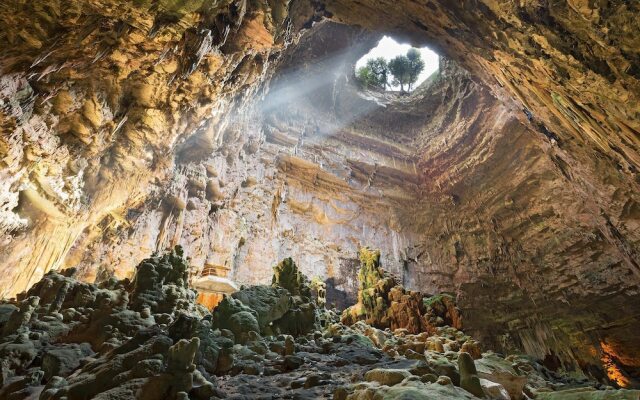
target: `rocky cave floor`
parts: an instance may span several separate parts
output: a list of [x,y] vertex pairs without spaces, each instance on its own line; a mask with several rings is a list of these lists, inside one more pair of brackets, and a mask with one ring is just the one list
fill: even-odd
[[10,399],[252,399],[301,398],[366,399],[529,399],[639,399],[640,391],[617,389],[591,380],[576,372],[570,374],[546,369],[540,361],[521,355],[503,355],[490,351],[458,329],[462,325],[453,300],[445,295],[427,297],[404,289],[379,266],[379,253],[362,249],[358,303],[340,314],[324,308],[320,288],[307,281],[290,258],[274,268],[273,285],[245,287],[223,300],[212,312],[196,302],[196,293],[188,287],[188,266],[179,247],[173,252],[142,261],[133,281],[112,279],[96,285],[73,279],[74,269],[49,273],[27,292],[0,304],[1,399]]

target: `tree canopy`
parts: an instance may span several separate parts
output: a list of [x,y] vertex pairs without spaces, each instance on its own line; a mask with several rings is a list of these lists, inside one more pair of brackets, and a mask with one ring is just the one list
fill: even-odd
[[393,76],[392,84],[395,86],[400,86],[401,92],[404,92],[404,86],[409,83],[410,77],[409,70],[410,66],[409,59],[405,56],[401,55],[396,57],[389,61],[389,68]]
[[[413,90],[413,86],[416,82],[420,74],[425,69],[425,63],[417,49],[411,47],[405,55],[401,55],[394,58],[388,62],[382,57],[368,60],[365,66],[357,69],[357,77],[364,86],[369,87],[376,87],[385,89],[389,86],[399,86],[402,93],[405,92],[405,86],[409,92]],[[392,75],[394,79],[390,79]]]
[[385,59],[381,57],[374,59],[367,60],[366,66],[359,68],[357,72],[357,76],[364,85],[378,87],[385,89],[388,84],[389,76],[389,68]]
[[409,91],[413,90],[413,86],[416,82],[420,74],[425,68],[425,63],[419,51],[414,48],[408,49],[408,51],[406,56],[408,60],[408,78]]

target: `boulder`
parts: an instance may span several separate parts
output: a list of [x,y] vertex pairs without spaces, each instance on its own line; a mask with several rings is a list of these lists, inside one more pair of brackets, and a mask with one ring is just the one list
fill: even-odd
[[94,354],[88,342],[79,344],[63,344],[43,350],[42,361],[42,369],[44,372],[44,378],[48,380],[55,376],[65,377],[79,367],[83,358],[90,356]]
[[15,305],[11,304],[0,304],[0,330],[4,324],[8,321],[12,313],[19,310]]
[[230,296],[226,296],[217,306],[212,315],[212,327],[223,330],[226,329],[232,332],[236,343],[246,343],[249,337],[248,335],[250,331],[260,332],[260,328],[256,311],[245,305],[240,301]]
[[484,393],[480,384],[473,358],[467,352],[461,352],[458,357],[458,366],[460,377],[460,387],[466,390],[476,396],[482,398],[484,397]]
[[505,388],[501,385],[497,383],[484,379],[480,379],[480,384],[486,396],[487,397],[492,400],[510,400],[511,398]]
[[289,355],[284,357],[284,365],[287,370],[293,370],[298,368],[304,364],[304,359],[298,356],[293,355]]
[[271,323],[283,317],[289,311],[292,301],[289,293],[285,288],[260,285],[249,287],[232,294],[232,297],[240,301],[246,306],[255,311],[257,315],[257,320],[260,328],[259,332],[263,332],[266,327]]
[[459,400],[469,400],[477,398],[465,391],[452,385],[449,380],[449,384],[425,383],[409,379],[398,384],[391,386],[370,386],[360,385],[353,393],[343,397],[352,400],[378,399],[393,400],[429,400],[436,399]]
[[364,377],[366,381],[371,382],[377,382],[383,385],[392,386],[397,384],[401,382],[406,378],[412,375],[409,371],[401,369],[391,369],[377,368],[369,371],[365,373]]
[[245,344],[248,341],[250,332],[257,332],[260,330],[259,325],[257,320],[253,314],[247,311],[241,311],[232,315],[229,320],[229,328],[234,334],[239,343]]
[[505,388],[513,400],[520,400],[524,398],[523,391],[528,380],[526,376],[520,376],[511,365],[511,363],[493,353],[485,353],[482,358],[476,361],[477,373],[478,377],[484,379],[500,384]]
[[426,361],[435,374],[441,376],[448,376],[452,380],[455,385],[459,385],[460,381],[460,375],[455,365],[448,359],[442,355],[435,353],[425,352]]

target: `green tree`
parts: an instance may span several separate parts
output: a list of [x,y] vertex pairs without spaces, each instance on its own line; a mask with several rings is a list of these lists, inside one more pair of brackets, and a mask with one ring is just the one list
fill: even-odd
[[356,72],[356,75],[360,82],[366,87],[379,87],[385,90],[388,82],[389,69],[386,60],[381,57],[374,59],[369,59],[364,67],[359,68]]
[[417,80],[420,74],[425,68],[425,63],[421,56],[420,52],[416,48],[412,48],[408,50],[407,55],[406,55],[409,62],[409,72],[408,70],[409,79],[408,83],[409,87],[409,91],[413,90],[413,86]]
[[405,56],[401,55],[394,58],[389,62],[389,69],[394,78],[392,82],[394,86],[400,86],[401,92],[404,92],[404,86],[409,82],[410,60]]
[[[368,87],[378,87],[386,90],[388,85],[399,86],[403,93],[406,87],[408,91],[411,91],[420,74],[425,69],[425,63],[417,49],[411,47],[405,55],[401,55],[394,58],[388,62],[382,57],[367,60],[366,66],[359,68],[356,72],[356,76],[363,86]],[[390,75],[394,77],[390,83]]]
[[374,76],[375,84],[385,90],[388,83],[389,67],[386,61],[382,56],[378,58],[368,60],[366,65]]
[[356,72],[356,76],[360,83],[365,87],[369,87],[374,86],[375,82],[374,83],[375,79],[374,75],[371,70],[368,66],[363,66],[365,67],[360,67]]
[[406,84],[407,90],[411,91],[420,74],[425,69],[425,64],[419,51],[415,47],[408,50],[406,55],[397,56],[388,63],[389,69],[394,78],[392,83],[400,88],[403,93]]

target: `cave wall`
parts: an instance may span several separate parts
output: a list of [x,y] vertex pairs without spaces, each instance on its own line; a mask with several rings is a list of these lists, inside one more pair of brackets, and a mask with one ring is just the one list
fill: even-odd
[[[442,263],[445,274],[455,273],[454,281],[461,282],[459,301],[466,305],[467,326],[478,327],[485,341],[512,341],[532,354],[552,353],[565,360],[576,359],[581,366],[612,358],[637,376],[638,356],[633,343],[638,321],[638,214],[634,211],[638,203],[638,68],[637,5],[624,2],[502,2],[428,3],[440,11],[428,16],[419,5],[388,5],[378,19],[368,4],[336,2],[327,8],[332,14],[355,16],[363,26],[388,26],[390,30],[435,42],[440,53],[450,55],[491,88],[492,92],[518,117],[546,137],[545,155],[515,147],[512,136],[495,151],[501,155],[469,174],[459,174],[467,162],[458,157],[460,148],[452,147],[452,155],[426,158],[421,167],[440,176],[440,182],[453,181],[447,190],[460,198],[459,212],[450,220],[440,218],[439,228],[425,227],[431,239],[439,239],[444,231],[458,246],[436,246],[436,254],[459,254],[454,265]],[[468,155],[486,154],[484,145]],[[414,25],[399,23],[411,14]],[[425,215],[434,216],[431,207],[423,207]],[[463,47],[477,49],[471,54],[460,51]],[[468,215],[476,215],[477,221],[469,221]],[[615,364],[608,372],[615,376]]]
[[128,209],[141,205],[154,189],[153,181],[167,179],[173,165],[173,152],[177,144],[200,127],[220,120],[221,113],[237,94],[252,86],[267,69],[270,54],[286,42],[280,9],[254,4],[248,10],[245,2],[211,2],[137,1],[28,2],[10,1],[3,3],[0,37],[8,45],[2,47],[2,134],[0,142],[2,153],[2,184],[1,203],[3,240],[1,273],[3,277],[2,296],[14,295],[36,281],[47,270],[73,265],[77,259],[69,250],[83,235],[108,236],[111,228],[120,228]]
[[[200,131],[178,147],[175,166],[167,182],[159,183],[143,206],[128,210],[125,220],[104,222],[111,234],[83,233],[69,253],[81,275],[90,281],[114,274],[121,278],[132,276],[136,261],[156,251],[170,249],[180,243],[196,274],[206,267],[225,267],[237,284],[267,283],[271,280],[273,266],[286,257],[292,256],[307,275],[325,280],[330,288],[328,300],[341,307],[351,304],[357,292],[358,249],[365,245],[381,249],[386,268],[402,277],[408,250],[418,235],[404,229],[397,217],[414,197],[415,190],[404,181],[406,177],[418,182],[414,160],[390,140],[381,140],[366,132],[349,132],[353,114],[342,109],[349,121],[340,121],[334,113],[333,95],[339,95],[344,105],[370,111],[381,106],[370,100],[361,99],[353,82],[344,82],[346,89],[335,85],[335,79],[351,79],[353,58],[365,52],[379,37],[344,25],[322,24],[298,46],[306,55],[289,52],[276,73],[266,98],[234,107],[222,123]],[[393,182],[367,179],[372,162],[398,166]],[[322,44],[320,53],[312,50],[317,44]],[[310,62],[313,67],[300,67]]]
[[[339,279],[338,290],[349,289],[354,249],[362,243],[382,247],[386,264],[413,288],[456,291],[468,328],[505,349],[516,347],[541,357],[551,353],[587,368],[608,356],[631,372],[640,366],[637,350],[639,259],[638,143],[640,128],[640,45],[637,3],[621,1],[481,1],[467,2],[235,1],[205,2],[87,0],[28,3],[12,0],[0,5],[0,39],[9,44],[0,49],[0,267],[2,296],[11,296],[29,286],[49,270],[79,265],[87,280],[104,273],[129,274],[133,265],[151,252],[182,242],[197,265],[230,263],[238,280],[262,281],[274,259],[290,254],[302,256],[304,272]],[[287,49],[305,48],[303,31],[324,18],[402,37],[416,45],[427,44],[462,67],[430,86],[431,93],[419,102],[375,113],[382,99],[359,99],[350,94],[330,91],[309,100],[325,112],[316,120],[270,113],[256,118],[254,99],[279,67],[287,65]],[[346,119],[362,106],[370,110],[366,118]],[[299,104],[302,116],[314,115]]]

